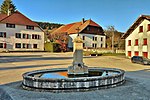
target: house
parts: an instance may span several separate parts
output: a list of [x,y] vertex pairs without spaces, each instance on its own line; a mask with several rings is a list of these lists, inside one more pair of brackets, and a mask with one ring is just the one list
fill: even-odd
[[44,49],[44,34],[43,30],[39,27],[37,23],[34,22],[28,18],[18,11],[16,11],[10,15],[0,14],[0,51],[43,51]]
[[103,30],[101,26],[96,23],[92,20],[91,19],[87,20],[82,19],[82,21],[68,24],[66,25],[64,25],[60,27],[51,33],[52,34],[67,34],[69,35],[68,44],[68,48],[72,49],[73,47],[73,41],[72,43],[73,39],[78,35],[79,32],[79,36],[83,39],[84,44],[83,42],[83,47],[86,48],[105,48],[106,42],[105,44],[106,38],[106,37]]
[[150,58],[150,16],[148,15],[141,15],[132,25],[123,36],[122,38],[126,39],[125,40],[126,46],[125,44],[126,55],[127,57],[138,56],[143,56],[147,58]]

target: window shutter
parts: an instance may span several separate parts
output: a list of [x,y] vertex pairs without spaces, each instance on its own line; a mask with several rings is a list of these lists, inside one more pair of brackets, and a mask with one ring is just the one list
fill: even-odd
[[6,48],[7,44],[5,42],[4,44],[4,48]]
[[4,38],[6,38],[6,32],[4,32]]

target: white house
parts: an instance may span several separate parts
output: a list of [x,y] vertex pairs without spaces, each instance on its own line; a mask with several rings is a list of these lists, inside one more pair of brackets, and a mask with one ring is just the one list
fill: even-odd
[[4,14],[0,14],[0,51],[43,51],[44,49],[44,33],[42,29],[38,26],[38,24],[32,21],[28,18],[22,14],[18,11],[16,11],[16,12],[8,16]]
[[141,15],[133,24],[127,31],[123,36],[124,40],[125,38],[126,48],[125,46],[126,51],[126,55],[127,57],[138,56],[143,56],[147,58],[150,58],[150,16],[148,15]]
[[73,39],[78,35],[78,32],[80,36],[83,40],[84,41],[83,46],[85,48],[105,48],[106,44],[106,37],[102,28],[102,27],[93,21],[91,19],[87,20],[82,19],[82,21],[69,24],[65,25],[64,25],[60,27],[54,31],[53,30],[52,34],[56,34],[67,33],[69,35],[68,48],[73,48],[73,41],[72,43]]

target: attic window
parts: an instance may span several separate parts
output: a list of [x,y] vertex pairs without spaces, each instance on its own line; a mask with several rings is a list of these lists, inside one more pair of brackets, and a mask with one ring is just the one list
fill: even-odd
[[26,28],[27,29],[34,30],[34,26],[27,25]]
[[90,27],[87,27],[88,32],[90,29]]
[[147,31],[150,31],[150,24],[148,24],[147,29]]
[[139,33],[142,32],[143,32],[143,26],[140,26],[139,29]]
[[15,24],[12,24],[6,23],[6,27],[9,28],[15,28]]

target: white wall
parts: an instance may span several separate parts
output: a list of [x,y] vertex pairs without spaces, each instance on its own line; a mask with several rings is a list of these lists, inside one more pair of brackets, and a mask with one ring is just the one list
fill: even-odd
[[[92,47],[92,44],[95,43],[96,43],[98,48],[100,48],[101,47],[101,43],[102,44],[102,48],[105,48],[106,44],[106,36],[100,35],[88,34],[80,33],[80,37],[83,38],[83,36],[85,36],[85,40],[83,42],[85,43],[85,47]],[[72,40],[78,35],[76,34],[72,34],[68,36],[70,37],[69,38],[68,47],[70,48],[74,47],[73,46]],[[97,41],[93,41],[93,37],[97,37]],[[103,39],[103,41],[101,41],[101,36]]]
[[[147,31],[147,25],[150,24],[150,21],[149,21],[145,19],[146,20],[142,21],[142,23],[128,36],[125,41],[126,45],[125,49],[126,47],[126,56],[128,56],[128,51],[131,51],[131,56],[134,56],[134,52],[137,51],[139,51],[139,56],[143,56],[142,52],[148,52],[148,58],[150,58],[150,31]],[[147,38],[147,41],[148,45],[147,46],[143,45],[143,39],[146,38]],[[139,27],[142,26],[143,26],[143,32],[139,33]],[[135,39],[138,39],[138,44],[140,45],[136,46],[135,45]],[[128,40],[131,40],[131,46],[128,46]]]
[[[1,38],[0,36],[0,41],[1,43],[5,43],[6,41],[7,45],[7,49],[6,47],[7,50],[14,51],[14,50],[17,51],[22,50],[20,51],[31,50],[29,51],[34,50],[36,51],[37,50],[43,51],[44,49],[44,32],[39,29],[41,28],[37,27],[34,27],[34,30],[32,30],[26,29],[26,26],[22,25],[15,25],[15,28],[6,28],[6,24],[0,23],[0,32],[6,32],[6,38]],[[40,39],[26,39],[20,38],[22,39],[15,38],[15,33],[23,33],[28,34],[32,36],[32,34],[35,34],[40,35]],[[38,44],[38,48],[37,49],[29,48],[30,49],[22,48],[15,48],[15,43],[27,43],[32,45],[34,44]],[[2,50],[1,47],[0,49]]]

